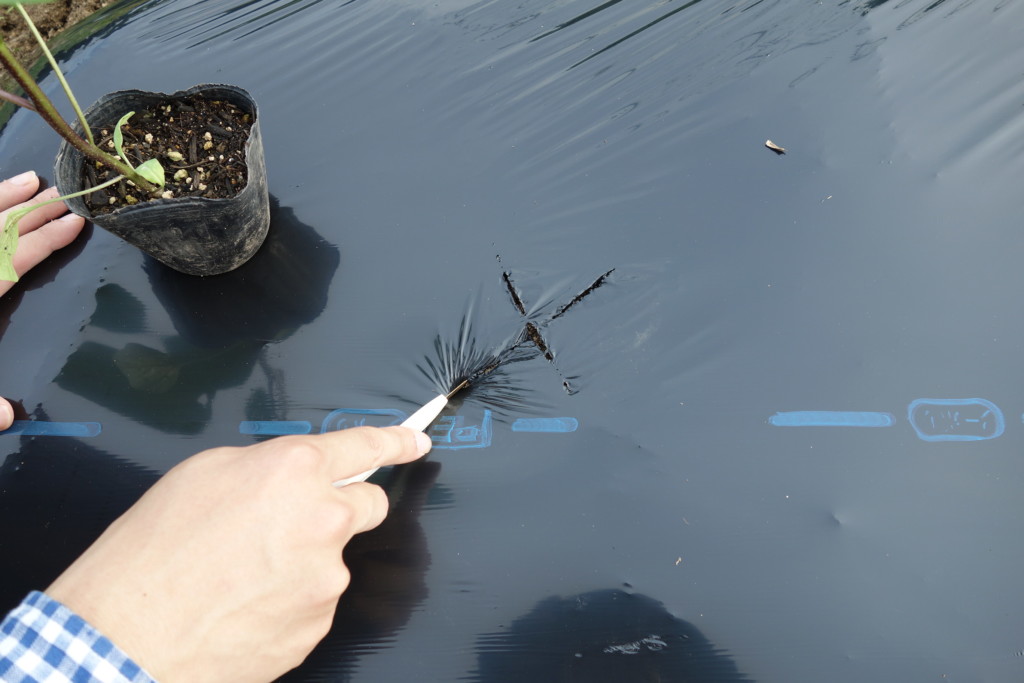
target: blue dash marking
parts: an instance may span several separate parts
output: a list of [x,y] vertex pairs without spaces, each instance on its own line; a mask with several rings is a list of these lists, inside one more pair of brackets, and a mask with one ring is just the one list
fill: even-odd
[[919,438],[929,442],[956,441],[973,441],[993,439],[1002,435],[1005,428],[1005,421],[1002,411],[993,403],[988,400],[977,398],[965,399],[916,399],[909,404],[908,417]]
[[239,433],[243,434],[260,435],[282,435],[307,434],[311,432],[312,426],[310,422],[306,421],[289,421],[281,420],[279,421],[243,421],[239,423]]
[[516,432],[555,433],[564,433],[575,432],[578,428],[579,424],[577,419],[572,417],[554,417],[552,418],[520,418],[515,420],[511,426],[511,431]]
[[777,426],[794,427],[817,426],[840,427],[890,427],[896,423],[893,414],[882,412],[830,411],[792,411],[777,413],[769,418],[770,424]]
[[8,430],[0,432],[0,435],[7,434],[38,435],[72,437],[93,437],[99,435],[102,430],[101,424],[97,422],[55,422],[31,420],[16,420]]

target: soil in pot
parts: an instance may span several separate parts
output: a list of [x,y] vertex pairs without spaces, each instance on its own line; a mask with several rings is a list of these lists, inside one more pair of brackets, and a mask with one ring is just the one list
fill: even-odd
[[[224,199],[234,197],[247,183],[245,148],[252,124],[252,117],[228,101],[193,95],[186,98],[159,102],[145,110],[136,112],[122,128],[125,152],[132,164],[136,166],[151,158],[158,158],[165,169],[166,184],[162,192],[162,198],[197,197]],[[109,213],[124,206],[146,201],[153,197],[133,184],[122,182],[85,196],[86,204],[94,214]],[[83,168],[83,187],[95,186],[114,176],[115,171],[98,164],[86,164]],[[109,121],[93,129],[97,144],[115,154],[112,138],[116,121]]]
[[[132,112],[143,124],[133,123],[129,132],[136,147],[131,156],[156,159],[161,155],[172,181],[177,174],[179,187],[169,187],[154,195],[129,193],[127,187],[99,196],[92,202],[111,212],[99,214],[80,195],[66,201],[70,210],[92,221],[171,267],[191,275],[208,276],[227,272],[245,263],[263,243],[269,227],[269,206],[265,166],[256,104],[248,93],[236,86],[205,84],[172,94],[127,90],[110,93],[96,101],[84,114],[104,144],[101,130],[115,131],[112,124]],[[72,194],[93,186],[81,154],[65,141],[58,154],[55,167],[56,186],[63,194]],[[170,130],[180,131],[163,142],[145,128],[149,125],[160,134],[161,110]],[[213,115],[194,119],[191,124],[182,121],[198,111]],[[246,168],[248,177],[244,179],[232,171]],[[92,164],[98,180],[104,170]],[[195,156],[191,153],[191,139],[195,140]]]

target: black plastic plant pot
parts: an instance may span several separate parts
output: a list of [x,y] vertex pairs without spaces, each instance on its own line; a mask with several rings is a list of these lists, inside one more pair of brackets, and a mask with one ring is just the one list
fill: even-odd
[[[163,102],[199,95],[206,99],[228,101],[252,117],[252,127],[245,149],[248,179],[244,188],[231,198],[180,197],[155,199],[120,208],[110,213],[94,215],[81,196],[66,201],[69,209],[127,241],[171,268],[190,275],[207,276],[228,272],[242,265],[253,256],[264,242],[270,223],[269,199],[263,149],[256,103],[246,91],[234,86],[205,84],[172,94],[128,90],[110,93],[93,104],[84,115],[90,126],[105,125],[131,111],[139,111]],[[65,141],[60,147],[55,168],[55,183],[61,195],[85,190],[83,178],[83,155]]]

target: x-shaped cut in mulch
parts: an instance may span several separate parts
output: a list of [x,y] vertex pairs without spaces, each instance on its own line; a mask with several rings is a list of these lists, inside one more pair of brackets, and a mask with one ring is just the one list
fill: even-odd
[[[612,268],[600,276],[568,302],[557,309],[552,315],[541,321],[536,323],[528,319],[525,321],[523,329],[516,341],[501,356],[505,356],[528,343],[532,343],[541,355],[549,361],[561,378],[564,389],[571,395],[577,393],[568,379],[558,368],[551,347],[542,334],[542,329],[565,314],[591,294],[594,290],[603,285],[615,269]],[[509,271],[503,270],[502,275],[503,281],[515,307],[522,316],[528,317],[523,298],[514,283]],[[492,367],[486,368],[480,374],[485,374],[499,365],[501,360],[495,360]]]

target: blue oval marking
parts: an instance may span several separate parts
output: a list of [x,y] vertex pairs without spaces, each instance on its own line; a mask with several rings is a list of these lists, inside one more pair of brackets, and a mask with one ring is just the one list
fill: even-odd
[[99,422],[57,422],[30,420],[16,420],[8,430],[0,432],[0,435],[5,434],[39,435],[48,436],[75,437],[95,437],[101,433],[102,427]]
[[1002,435],[1005,428],[1005,421],[1001,410],[993,403],[988,400],[977,398],[965,399],[916,399],[909,404],[908,417],[919,438],[930,442],[953,441],[973,441],[993,439]]
[[777,413],[769,418],[769,423],[776,426],[796,427],[813,426],[844,427],[889,427],[895,425],[895,419],[892,414],[884,412],[830,411],[792,411]]
[[325,417],[321,426],[321,433],[325,433],[360,426],[371,426],[382,427],[400,425],[408,416],[405,412],[393,409],[339,409],[331,412]]
[[579,425],[578,420],[572,417],[555,417],[551,418],[520,418],[515,420],[511,426],[511,430],[515,432],[560,433],[567,433],[576,431]]

